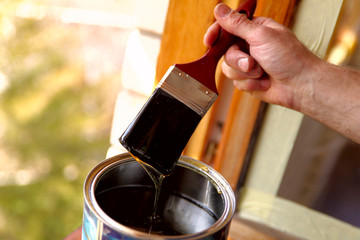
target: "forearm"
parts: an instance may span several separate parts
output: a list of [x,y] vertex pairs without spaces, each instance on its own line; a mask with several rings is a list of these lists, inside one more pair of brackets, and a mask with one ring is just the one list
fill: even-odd
[[336,66],[320,60],[319,62],[313,65],[311,70],[308,75],[309,79],[307,85],[303,90],[301,104],[297,106],[298,110],[333,129],[356,142],[360,143],[360,72],[352,69]]

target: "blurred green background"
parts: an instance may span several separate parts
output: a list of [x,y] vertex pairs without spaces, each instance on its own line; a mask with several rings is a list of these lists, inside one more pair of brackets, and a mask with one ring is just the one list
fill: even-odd
[[83,202],[82,189],[84,180],[88,172],[100,161],[104,159],[108,148],[113,108],[120,83],[118,81],[121,52],[121,46],[126,38],[126,31],[76,24],[71,24],[61,21],[61,14],[67,6],[54,8],[31,4],[49,4],[50,1],[36,2],[32,1],[8,0],[0,3],[0,170],[0,239],[61,239],[81,225]]

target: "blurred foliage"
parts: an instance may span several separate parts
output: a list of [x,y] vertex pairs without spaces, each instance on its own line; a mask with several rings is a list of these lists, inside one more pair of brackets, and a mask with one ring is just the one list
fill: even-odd
[[19,2],[11,0],[0,2],[0,83],[3,87],[0,97],[0,239],[61,239],[81,225],[83,204],[82,187],[86,175],[95,164],[104,158],[108,147],[113,99],[109,99],[109,87],[106,79],[92,84],[86,84],[83,62],[81,58],[81,38],[75,26],[68,26],[48,19],[44,20],[20,18],[15,16],[16,7]]

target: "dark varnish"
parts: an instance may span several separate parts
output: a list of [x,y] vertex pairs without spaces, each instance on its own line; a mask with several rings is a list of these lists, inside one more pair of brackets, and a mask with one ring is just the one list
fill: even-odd
[[[96,195],[97,202],[104,212],[113,219],[118,222],[129,227],[142,232],[148,233],[151,227],[151,234],[175,236],[180,235],[192,234],[199,231],[207,229],[215,223],[217,219],[211,211],[195,201],[178,193],[166,191],[162,192],[159,202],[157,214],[155,219],[150,219],[153,209],[154,190],[152,187],[140,186],[133,186],[129,187],[122,187],[114,188],[101,192]],[[200,230],[193,227],[194,223],[190,221],[191,216],[201,220],[202,225]],[[177,208],[172,205],[176,201]]]
[[201,119],[201,116],[184,104],[161,89],[157,88],[136,117],[119,139],[121,143],[133,156],[150,165],[165,175],[169,175],[173,170],[182,152]]

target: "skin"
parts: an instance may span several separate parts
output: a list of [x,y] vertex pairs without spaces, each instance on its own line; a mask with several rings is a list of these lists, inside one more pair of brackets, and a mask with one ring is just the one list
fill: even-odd
[[63,239],[64,240],[81,240],[82,230],[82,228],[80,227],[73,232]]
[[233,34],[245,40],[249,45],[249,54],[243,52],[236,43],[225,54],[222,69],[223,73],[230,79],[234,81],[234,85],[241,90],[250,92],[254,96],[266,102],[283,106],[303,113],[319,121],[354,141],[360,144],[360,72],[353,69],[333,65],[317,57],[306,48],[289,29],[271,19],[262,17],[256,17],[251,21],[244,15],[236,12],[224,4],[218,4],[214,10],[214,14],[217,21],[210,27],[204,37],[204,44],[210,47],[216,40],[220,27]]

